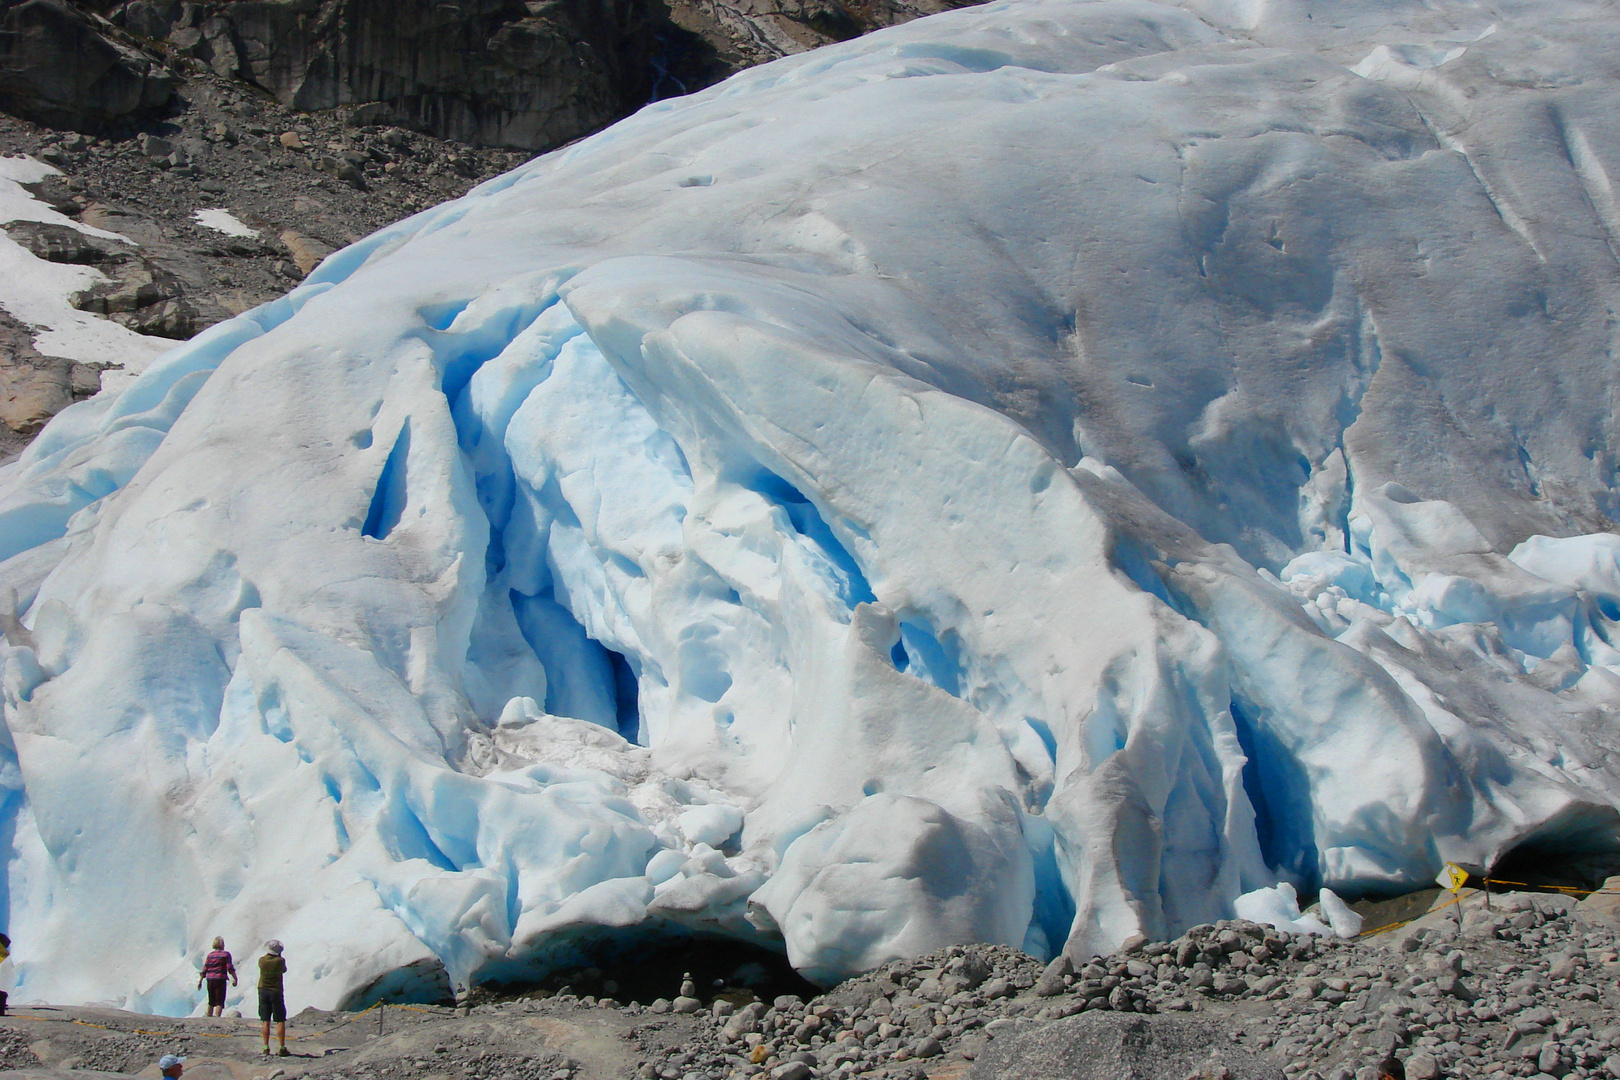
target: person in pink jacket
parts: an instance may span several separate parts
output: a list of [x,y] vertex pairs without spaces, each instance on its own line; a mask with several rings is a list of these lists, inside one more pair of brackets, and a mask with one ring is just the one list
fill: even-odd
[[231,954],[224,949],[224,940],[217,936],[213,942],[213,948],[206,956],[198,984],[200,990],[206,980],[208,992],[207,1016],[222,1016],[225,1005],[227,977],[233,987],[237,984],[237,975]]

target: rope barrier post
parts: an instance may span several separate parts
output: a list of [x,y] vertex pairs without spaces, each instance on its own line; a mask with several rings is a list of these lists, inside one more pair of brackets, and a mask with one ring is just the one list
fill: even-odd
[[384,1014],[386,1007],[385,1003],[379,1002],[377,1022],[377,1033],[380,1038],[384,1032]]
[[1463,918],[1460,892],[1468,878],[1467,872],[1457,865],[1447,862],[1436,879],[1439,885],[1453,894],[1453,901],[1457,906],[1456,917],[1459,931],[1462,927]]

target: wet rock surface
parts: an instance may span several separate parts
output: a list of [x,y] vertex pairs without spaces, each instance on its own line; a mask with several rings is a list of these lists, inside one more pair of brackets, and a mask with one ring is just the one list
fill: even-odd
[[99,383],[99,372],[68,360],[43,356],[33,346],[32,330],[0,309],[0,460],[16,454],[50,417],[80,396],[87,396]]

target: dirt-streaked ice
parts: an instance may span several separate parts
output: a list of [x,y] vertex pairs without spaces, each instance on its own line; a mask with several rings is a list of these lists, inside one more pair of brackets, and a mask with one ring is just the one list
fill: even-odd
[[1083,955],[1250,908],[1298,918],[1278,883],[1351,895],[1427,884],[1445,861],[1481,867],[1524,845],[1568,853],[1614,843],[1620,689],[1615,314],[1620,308],[1620,20],[1596,3],[1021,1],[951,13],[745,72],[699,95],[667,102],[334,255],[294,293],[167,353],[128,389],[67,409],[0,479],[0,588],[19,599],[3,655],[5,923],[17,945],[19,999],[106,1000],[167,1012],[193,1009],[196,966],[213,935],[287,942],[291,999],[327,1007],[536,972],[595,943],[684,928],[779,943],[810,977],[829,981],[902,954],[973,938]]

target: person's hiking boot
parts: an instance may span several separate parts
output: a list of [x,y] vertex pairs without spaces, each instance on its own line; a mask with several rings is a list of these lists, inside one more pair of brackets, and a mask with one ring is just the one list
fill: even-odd
[[278,1056],[283,1057],[288,1057],[292,1056],[291,1054],[285,1046],[281,1046],[278,1053]]
[[262,1050],[263,1056],[270,1056],[270,1050],[267,1044]]

